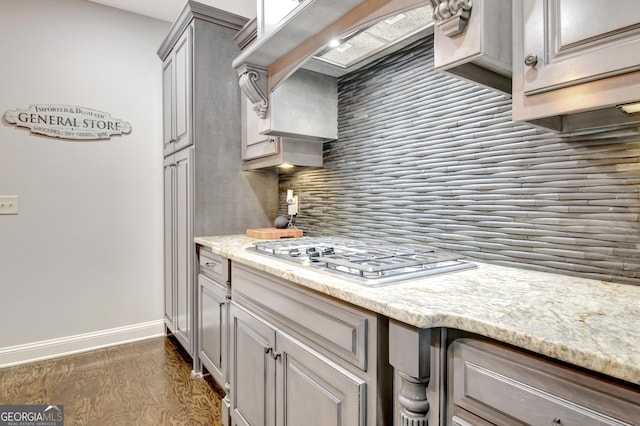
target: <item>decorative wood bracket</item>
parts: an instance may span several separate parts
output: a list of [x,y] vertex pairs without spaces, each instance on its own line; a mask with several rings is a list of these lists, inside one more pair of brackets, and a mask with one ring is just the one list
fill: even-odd
[[267,80],[267,73],[266,69],[244,65],[238,69],[239,81],[239,85],[242,91],[252,104],[253,105],[253,109],[258,117],[262,119],[265,118],[268,108],[268,100],[264,93],[265,91]]
[[461,33],[465,30],[468,21],[470,17],[472,6],[472,0],[430,0],[433,10],[433,18],[435,22],[445,35],[452,37]]

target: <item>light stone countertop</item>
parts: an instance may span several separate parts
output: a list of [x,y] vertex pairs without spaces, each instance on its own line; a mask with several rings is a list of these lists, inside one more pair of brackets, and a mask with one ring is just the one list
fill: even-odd
[[448,327],[478,334],[635,384],[640,384],[640,287],[474,262],[479,268],[373,288],[358,284],[327,273],[308,269],[246,250],[257,240],[243,235],[196,237],[195,243],[211,248],[213,252],[230,259],[419,328]]

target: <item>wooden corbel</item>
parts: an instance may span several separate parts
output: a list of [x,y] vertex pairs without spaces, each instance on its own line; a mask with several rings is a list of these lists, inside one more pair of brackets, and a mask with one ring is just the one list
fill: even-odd
[[471,13],[472,5],[472,0],[430,0],[433,10],[433,18],[435,23],[449,38],[464,32]]
[[262,119],[265,118],[268,108],[268,100],[265,94],[267,85],[267,71],[266,69],[249,65],[244,65],[237,69],[239,77],[239,85],[243,93],[250,101],[257,116]]

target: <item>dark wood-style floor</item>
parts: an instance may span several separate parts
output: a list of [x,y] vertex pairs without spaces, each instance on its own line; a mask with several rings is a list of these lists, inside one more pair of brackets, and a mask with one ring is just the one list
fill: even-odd
[[192,377],[190,363],[170,338],[161,337],[70,356],[0,369],[0,405],[13,404],[64,404],[65,425],[221,425],[221,391],[215,383],[205,379]]

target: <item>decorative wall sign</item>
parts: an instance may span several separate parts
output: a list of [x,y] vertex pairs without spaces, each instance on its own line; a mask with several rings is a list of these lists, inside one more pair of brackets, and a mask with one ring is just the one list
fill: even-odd
[[112,117],[108,113],[88,108],[68,105],[42,104],[35,104],[26,109],[19,109],[6,111],[3,118],[8,122],[17,126],[29,128],[33,133],[65,139],[82,140],[109,139],[114,135],[129,134],[132,129],[130,123]]

